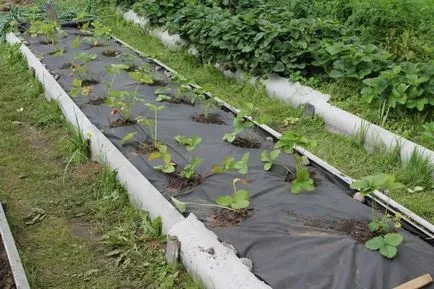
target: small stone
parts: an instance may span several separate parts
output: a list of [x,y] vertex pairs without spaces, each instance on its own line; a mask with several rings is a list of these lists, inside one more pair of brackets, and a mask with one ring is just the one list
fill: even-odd
[[240,258],[241,262],[246,266],[248,267],[251,272],[253,268],[253,262],[248,258]]
[[365,201],[365,197],[359,192],[358,192],[354,194],[353,199],[357,200],[358,201],[364,203]]
[[237,254],[237,251],[233,245],[225,241],[222,241],[222,244],[226,247],[230,249],[236,254]]

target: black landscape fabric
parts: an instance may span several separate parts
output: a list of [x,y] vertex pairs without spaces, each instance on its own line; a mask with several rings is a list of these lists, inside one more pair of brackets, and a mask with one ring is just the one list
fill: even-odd
[[[261,143],[261,149],[248,149],[235,146],[222,140],[224,134],[232,131],[233,113],[222,109],[216,110],[224,124],[206,124],[193,121],[192,117],[201,114],[201,105],[195,105],[155,102],[155,91],[159,86],[139,85],[124,70],[115,80],[113,88],[117,90],[137,91],[139,97],[152,104],[163,105],[167,108],[158,115],[158,139],[168,147],[178,167],[184,167],[194,155],[203,159],[200,169],[200,175],[207,175],[214,164],[222,163],[225,157],[232,156],[238,161],[246,152],[250,152],[249,171],[247,176],[241,176],[236,172],[212,175],[201,184],[184,192],[174,190],[165,174],[156,171],[153,167],[159,160],[148,161],[147,156],[138,154],[134,143],[120,145],[120,140],[129,132],[137,131],[137,138],[143,141],[149,141],[146,131],[137,125],[109,127],[117,119],[106,104],[95,105],[88,102],[106,95],[106,83],[111,81],[113,75],[106,73],[105,66],[120,62],[121,57],[107,57],[102,55],[103,47],[95,47],[83,40],[78,49],[71,48],[72,42],[80,31],[74,28],[64,28],[68,36],[59,40],[58,46],[66,48],[63,56],[50,56],[53,46],[40,43],[41,38],[25,36],[33,53],[38,56],[67,92],[71,89],[73,78],[71,69],[66,66],[78,52],[97,53],[97,59],[86,64],[100,83],[92,86],[90,96],[78,96],[73,99],[94,125],[98,127],[165,197],[176,196],[179,200],[207,203],[213,203],[218,195],[232,193],[232,180],[237,177],[246,178],[250,181],[247,185],[238,184],[238,188],[248,188],[251,198],[249,217],[234,225],[227,224],[230,220],[222,218],[222,212],[214,209],[192,206],[187,209],[198,216],[220,239],[233,245],[240,256],[250,258],[254,265],[253,272],[273,288],[277,289],[300,288],[325,289],[392,288],[426,273],[434,274],[434,248],[414,234],[402,230],[405,241],[400,245],[397,258],[390,260],[365,248],[364,244],[351,237],[352,229],[368,224],[371,214],[371,208],[352,199],[347,190],[329,175],[314,167],[308,167],[317,185],[316,191],[295,195],[290,192],[290,183],[284,181],[283,172],[276,165],[271,172],[265,172],[260,157],[262,149],[273,149],[271,137],[258,129],[255,136]],[[175,83],[170,81],[168,72],[149,60],[143,58],[112,40],[111,47],[124,55],[133,55],[137,65],[148,63],[166,78],[169,83],[166,87],[177,87]],[[202,137],[202,143],[191,153],[173,139],[177,135],[192,136],[196,135]],[[153,113],[143,104],[136,104],[133,114],[153,118]],[[293,156],[281,154],[279,159],[295,172],[295,162]]]

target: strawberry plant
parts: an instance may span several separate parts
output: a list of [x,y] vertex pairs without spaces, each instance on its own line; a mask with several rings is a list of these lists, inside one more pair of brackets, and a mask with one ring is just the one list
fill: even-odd
[[162,144],[157,144],[157,147],[158,151],[154,152],[149,155],[148,160],[160,159],[162,163],[161,165],[154,166],[155,169],[168,174],[175,172],[175,168],[176,164],[172,161],[172,158],[166,146]]
[[152,71],[147,65],[143,65],[136,70],[128,73],[130,77],[134,79],[137,82],[141,84],[153,84],[158,85],[164,83],[164,77],[160,74]]
[[83,85],[83,81],[79,79],[73,79],[72,86],[72,87],[69,93],[72,97],[76,97],[79,93],[80,94],[87,96],[91,93],[92,90],[90,86],[85,86]]
[[279,138],[279,139],[276,143],[273,151],[269,151],[265,150],[261,152],[261,160],[264,164],[264,170],[269,171],[274,164],[284,168],[287,172],[285,179],[286,180],[290,177],[294,177],[291,188],[292,193],[297,194],[303,191],[311,191],[315,189],[314,181],[310,177],[309,171],[303,164],[303,158],[299,156],[295,155],[296,163],[296,171],[295,173],[287,166],[283,163],[277,160],[282,150],[287,153],[294,154],[294,150],[295,146],[312,147],[316,145],[316,142],[299,135],[288,132]]
[[374,45],[363,45],[355,43],[334,42],[330,43],[322,43],[322,48],[315,52],[316,56],[316,60],[312,64],[324,68],[327,74],[332,78],[345,78],[357,80],[361,80],[378,73],[390,64],[390,54]]
[[221,165],[214,165],[212,168],[212,173],[223,173],[232,170],[237,170],[241,174],[247,174],[248,172],[248,163],[250,155],[247,151],[242,157],[239,161],[234,161],[236,160],[232,157],[226,157]]
[[[261,145],[256,141],[254,131],[253,133],[254,123],[249,120],[248,117],[252,117],[256,110],[252,103],[247,103],[245,108],[238,112],[236,116],[233,121],[233,130],[231,133],[227,133],[223,136],[223,140],[241,146],[252,148],[256,148]],[[241,137],[240,134],[246,135],[246,138]]]
[[94,53],[79,52],[74,56],[74,60],[77,61],[84,63],[92,61],[96,59],[98,54]]
[[110,83],[106,83],[106,94],[109,95],[110,93],[110,91],[113,86],[115,79],[119,76],[122,71],[127,69],[128,67],[127,65],[123,64],[110,64],[112,65],[107,65],[105,68],[106,72],[113,75],[111,80]]
[[398,105],[404,106],[410,109],[416,109],[420,111],[434,106],[434,66],[431,64],[416,64],[408,62],[404,62],[399,65],[394,65],[388,70],[381,72],[379,76],[375,78],[366,79],[362,82],[366,85],[361,92],[363,99],[369,103],[375,100],[381,104],[381,108],[379,114],[379,120],[382,125],[387,119],[390,108],[394,108]]
[[[103,55],[108,56],[116,56],[118,52],[110,50],[110,42],[112,31],[109,27],[105,25],[98,21],[94,21],[93,20],[92,25],[94,28],[94,35],[97,39],[101,39],[104,43],[104,48]],[[98,43],[96,40],[96,45],[98,45]]]
[[374,251],[379,250],[380,254],[390,259],[394,258],[397,254],[398,251],[397,248],[402,242],[404,239],[402,235],[395,233],[389,233],[383,236],[377,236],[367,241],[365,245],[367,249]]
[[[368,225],[369,231],[374,234],[374,237],[365,243],[366,247],[371,250],[376,250],[380,249],[380,253],[387,258],[393,258],[397,252],[396,247],[402,242],[403,238],[399,233],[394,233],[393,229],[399,229],[401,226],[400,221],[401,215],[398,214],[393,217],[389,215],[387,210],[381,218],[377,218],[375,206],[377,204],[372,196],[375,190],[391,190],[403,187],[400,183],[395,182],[394,176],[385,174],[379,174],[377,175],[367,176],[363,177],[359,180],[355,181],[350,185],[352,189],[358,190],[362,196],[371,196],[372,204],[372,220]],[[397,242],[393,242],[394,239]]]
[[197,145],[201,143],[201,137],[195,136],[194,136],[191,138],[190,138],[183,136],[177,135],[179,136],[175,136],[175,139],[179,144],[184,145],[185,145],[187,150],[190,151],[194,150],[195,149]]
[[57,47],[57,35],[65,36],[65,32],[61,29],[57,22],[53,21],[46,21],[39,20],[32,22],[30,27],[28,31],[32,37],[35,37],[41,35],[44,37],[44,43],[49,44],[53,46],[55,50],[49,53],[55,56],[59,56],[63,55],[64,50]]
[[246,181],[238,178],[233,179],[233,191],[231,195],[222,195],[216,198],[216,204],[212,204],[191,202],[183,202],[171,196],[171,200],[174,205],[180,213],[185,213],[188,205],[194,205],[208,207],[212,207],[219,208],[235,212],[242,215],[246,214],[246,212],[250,205],[250,199],[248,190],[245,189],[237,190],[236,185],[237,181],[246,185],[248,183]]
[[191,179],[197,175],[197,170],[199,166],[202,162],[203,160],[197,157],[192,157],[192,161],[181,170],[180,175],[181,177],[187,179],[187,180]]
[[111,125],[125,125],[132,124],[136,123],[132,116],[132,110],[135,104],[136,104],[141,100],[137,96],[137,92],[125,91],[111,90],[106,100],[107,105],[111,107],[113,115],[119,115],[120,121],[114,123]]

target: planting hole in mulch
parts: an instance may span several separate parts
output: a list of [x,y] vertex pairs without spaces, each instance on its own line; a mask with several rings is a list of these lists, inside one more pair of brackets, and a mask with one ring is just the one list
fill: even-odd
[[111,50],[107,51],[103,51],[102,54],[103,55],[107,57],[115,57],[121,54],[120,53],[120,52],[114,50]]
[[182,98],[173,98],[169,99],[165,99],[162,101],[161,102],[171,103],[176,104],[183,104],[187,105],[194,106],[194,105],[195,104],[190,101],[186,99]]
[[210,216],[206,218],[211,228],[218,227],[231,227],[236,225],[252,217],[253,215],[253,210],[247,210],[240,212],[233,211],[225,209],[218,209],[216,214],[210,215]]
[[82,87],[90,86],[92,85],[96,85],[100,83],[100,81],[93,79],[85,79],[87,80],[82,80],[81,88]]
[[3,242],[1,235],[0,236],[0,289],[16,289],[16,288],[14,280],[7,255],[4,247]]
[[168,187],[168,191],[171,195],[175,195],[181,193],[186,190],[191,189],[197,186],[203,182],[202,177],[199,175],[194,175],[191,179],[187,179],[182,177],[178,174],[169,174],[171,175],[167,175],[168,179],[169,186]]
[[238,138],[238,135],[232,143],[233,145],[244,148],[253,148],[255,149],[260,148],[261,144],[257,141],[254,139],[250,139],[239,137]]
[[94,105],[100,105],[104,103],[105,103],[106,99],[105,97],[100,97],[102,98],[89,99],[89,104]]
[[136,152],[138,154],[144,155],[149,154],[158,150],[153,145],[149,143],[144,143],[146,144],[141,144],[137,147]]
[[137,123],[137,122],[133,120],[129,120],[119,119],[115,121],[110,124],[110,127],[113,128],[125,126],[133,125]]
[[205,114],[201,114],[197,116],[192,116],[193,121],[195,121],[199,123],[211,124],[215,124],[222,125],[226,123],[220,118],[219,114],[215,113],[212,114],[209,114],[207,118],[203,115]]
[[305,217],[300,216],[291,211],[289,214],[290,216],[295,218],[306,226],[320,229],[329,231],[332,233],[344,234],[359,242],[364,243],[370,239],[375,236],[368,230],[368,222],[354,219],[349,219],[337,218],[332,220],[326,219],[316,219]]

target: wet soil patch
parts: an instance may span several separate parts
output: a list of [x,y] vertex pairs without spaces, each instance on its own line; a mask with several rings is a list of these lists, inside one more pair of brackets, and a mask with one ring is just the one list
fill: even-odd
[[4,247],[3,242],[1,235],[0,236],[0,289],[16,289],[15,285],[14,280],[7,255]]
[[110,127],[113,128],[119,127],[132,125],[136,124],[136,121],[130,120],[119,119],[115,121],[110,124]]
[[175,195],[177,194],[193,188],[197,186],[202,183],[203,179],[200,175],[196,175],[191,178],[192,179],[187,179],[182,177],[178,174],[169,174],[171,175],[167,175],[169,184],[168,189],[169,193]]
[[81,87],[89,86],[94,85],[96,85],[100,83],[100,81],[93,79],[85,79],[87,80],[82,80],[82,84]]
[[220,118],[220,116],[216,113],[212,114],[209,114],[207,118],[203,115],[205,114],[201,114],[197,116],[192,116],[193,121],[195,121],[199,123],[211,124],[215,124],[222,125],[226,123]]
[[104,98],[101,98],[89,99],[89,104],[94,105],[100,105],[104,103],[105,103],[106,99],[107,98],[102,97]]
[[256,148],[254,149],[260,148],[261,144],[256,140],[255,139],[251,140],[237,136],[233,142],[232,143],[233,145],[244,148]]
[[162,101],[161,102],[171,103],[176,104],[184,104],[192,106],[196,105],[195,104],[188,100],[183,98],[173,98],[169,99],[165,99]]
[[236,225],[252,217],[253,215],[253,210],[247,210],[240,212],[233,211],[225,209],[218,209],[217,213],[209,216],[205,219],[209,222],[208,223],[211,228],[218,227],[231,227]]
[[144,155],[149,154],[153,152],[157,151],[157,150],[153,145],[149,143],[144,143],[146,144],[141,144],[137,147],[136,152],[138,154]]
[[115,57],[121,54],[120,53],[120,52],[114,50],[111,50],[107,51],[103,51],[102,54],[103,55],[107,57]]
[[305,226],[317,228],[323,230],[327,230],[333,233],[344,234],[359,242],[364,243],[370,239],[375,236],[368,230],[368,223],[369,222],[355,219],[351,219],[337,218],[332,220],[326,219],[316,219],[304,217],[298,215],[293,212],[289,212],[289,215],[295,218]]

